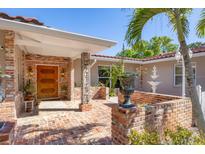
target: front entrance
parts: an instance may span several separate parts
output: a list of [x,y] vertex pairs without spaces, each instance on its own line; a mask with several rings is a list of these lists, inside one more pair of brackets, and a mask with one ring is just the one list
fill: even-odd
[[38,65],[37,68],[37,98],[40,99],[44,99],[57,98],[58,96],[58,66],[52,66]]

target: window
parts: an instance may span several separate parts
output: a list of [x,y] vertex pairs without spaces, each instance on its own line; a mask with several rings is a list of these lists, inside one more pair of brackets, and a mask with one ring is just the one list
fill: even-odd
[[109,66],[98,66],[98,82],[103,84],[109,87],[110,85],[111,80],[110,79],[110,75],[111,67]]
[[[177,64],[176,66],[175,64],[174,71],[174,86],[181,86],[182,82],[182,65],[181,64]],[[193,64],[192,65],[194,76],[194,83],[196,83],[196,66],[197,65]]]

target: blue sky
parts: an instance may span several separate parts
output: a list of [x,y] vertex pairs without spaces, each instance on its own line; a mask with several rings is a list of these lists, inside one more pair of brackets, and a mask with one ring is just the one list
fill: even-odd
[[[56,28],[72,32],[80,33],[117,41],[119,43],[115,47],[99,53],[101,54],[114,55],[122,49],[122,45],[124,41],[124,37],[127,29],[127,26],[130,20],[131,16],[132,10],[126,9],[127,10],[121,9],[0,9],[0,12],[4,12],[10,15],[15,16],[17,15],[29,17],[34,17],[45,23],[45,25]],[[142,37],[143,39],[148,40],[152,37],[158,35],[156,36],[161,36],[165,35],[173,38],[175,43],[177,43],[177,39],[175,34],[169,26],[168,28],[168,19],[163,15],[161,15],[157,17],[156,16],[155,20],[148,22],[143,32]],[[201,9],[194,9],[194,10],[190,17],[190,33],[187,39],[188,43],[197,41],[201,41],[205,42],[205,38],[201,39],[197,38],[195,34],[195,27],[199,18]]]

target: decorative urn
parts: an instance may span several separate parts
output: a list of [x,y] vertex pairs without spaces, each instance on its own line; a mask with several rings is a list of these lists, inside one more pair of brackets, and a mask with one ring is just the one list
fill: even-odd
[[119,77],[120,83],[120,92],[123,96],[123,98],[120,104],[120,107],[127,108],[131,108],[137,106],[131,103],[131,94],[133,94],[135,89],[135,84],[136,74],[134,73],[127,73],[129,72],[126,73],[122,76]]

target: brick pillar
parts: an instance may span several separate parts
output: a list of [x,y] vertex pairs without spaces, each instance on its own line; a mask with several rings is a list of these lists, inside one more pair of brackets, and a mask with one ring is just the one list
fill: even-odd
[[83,111],[87,111],[91,110],[92,107],[90,103],[90,66],[89,68],[90,62],[90,53],[85,52],[81,54],[81,99],[80,110]]
[[113,144],[122,145],[126,145],[131,144],[129,140],[129,136],[132,128],[140,132],[144,130],[145,116],[145,110],[142,109],[144,108],[132,108],[126,109],[122,108],[117,105],[116,105],[112,107],[112,124],[111,128],[112,138],[112,142]]
[[5,62],[5,74],[10,76],[10,78],[6,78],[5,81],[5,100],[8,101],[14,101],[15,97],[16,87],[15,82],[16,84],[15,67],[15,58],[14,43],[15,33],[11,31],[5,31],[4,36],[4,46],[6,51]]

